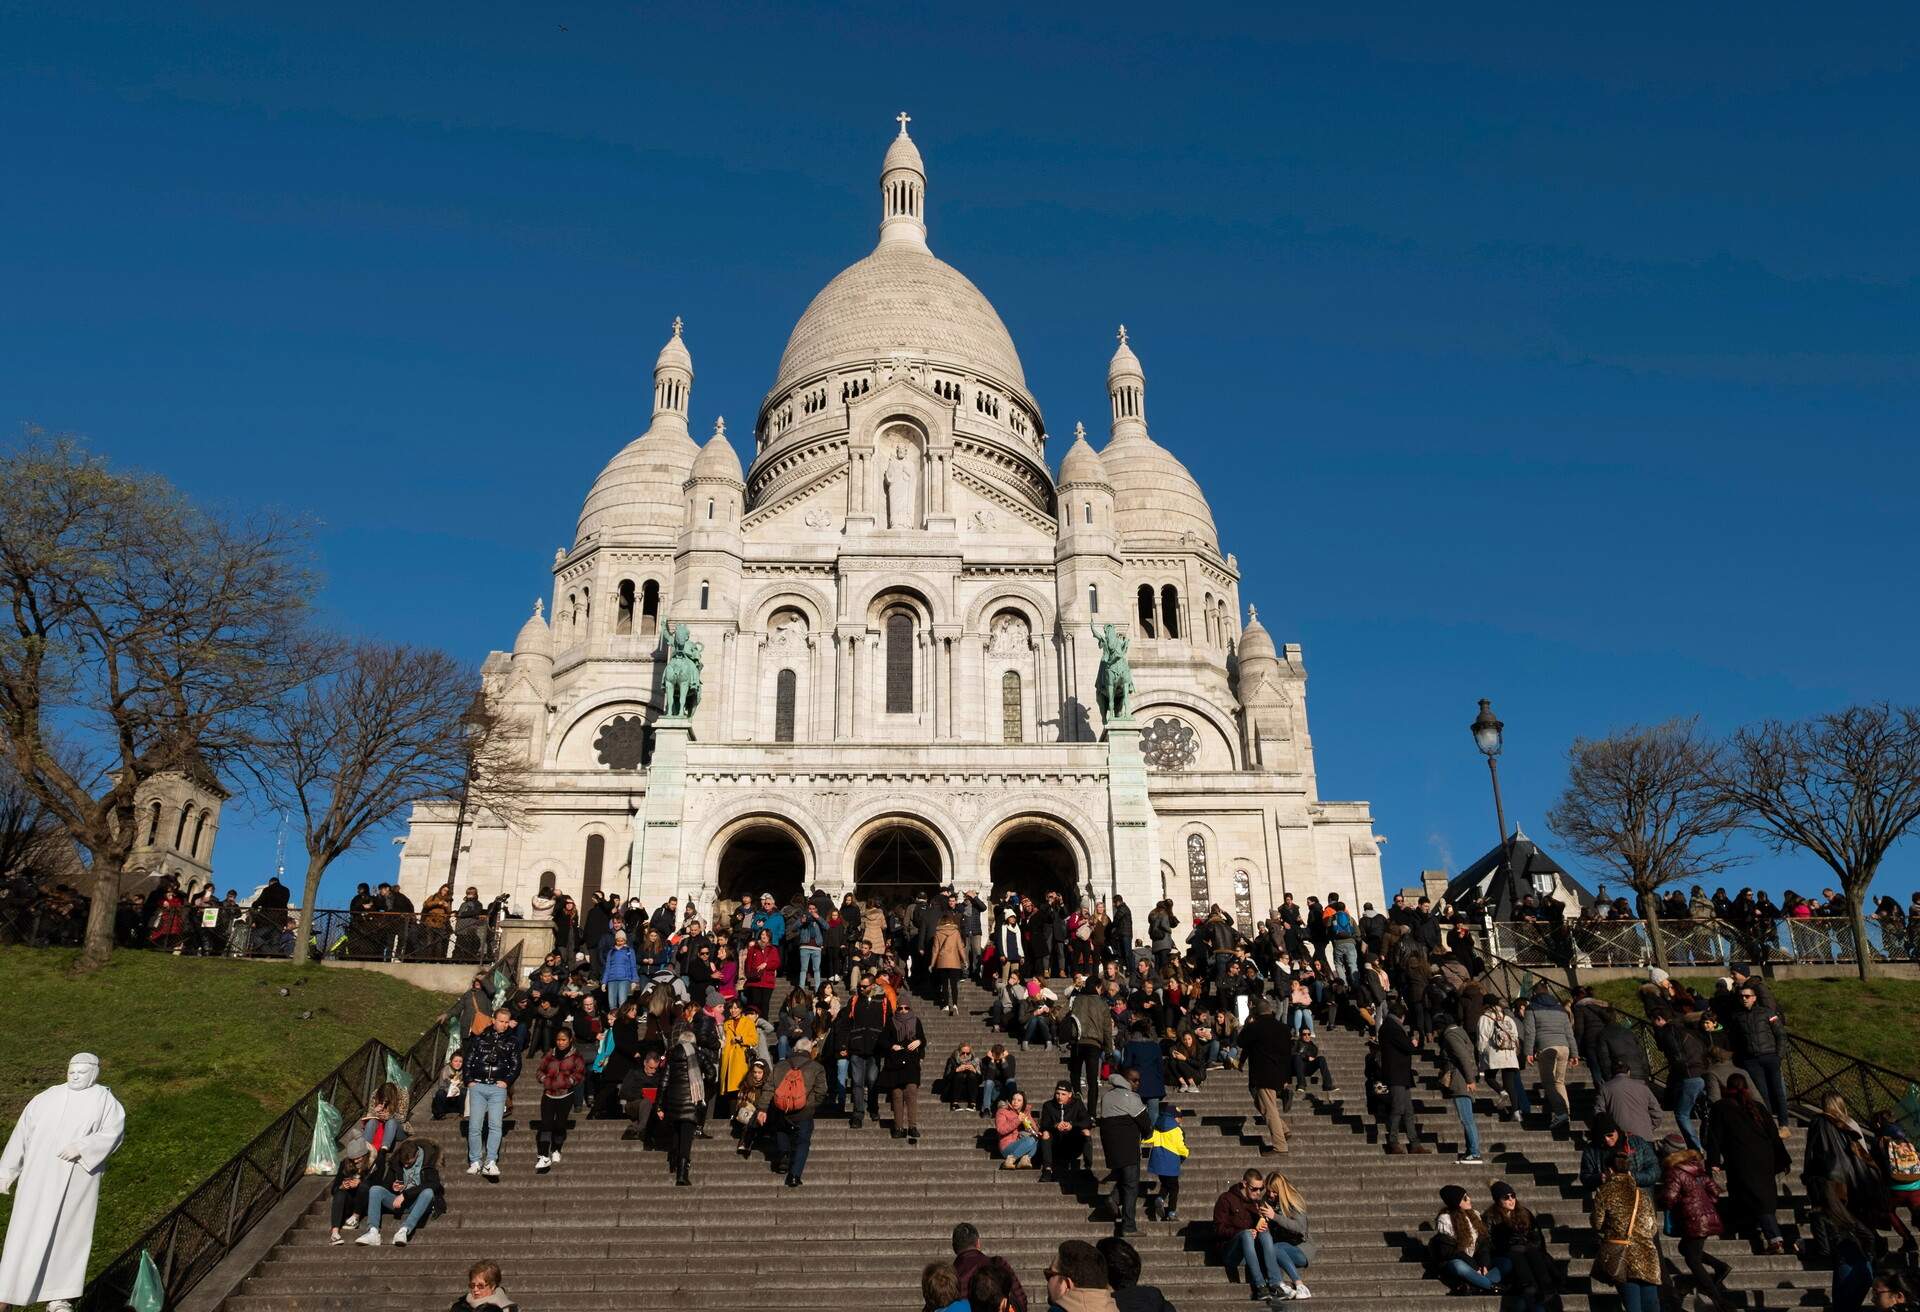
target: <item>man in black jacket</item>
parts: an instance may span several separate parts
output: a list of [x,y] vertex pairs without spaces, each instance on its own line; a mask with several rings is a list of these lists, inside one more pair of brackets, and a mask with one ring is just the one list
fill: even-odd
[[1132,910],[1117,892],[1114,896],[1107,935],[1107,942],[1121,966],[1123,974],[1129,976],[1133,973],[1135,953],[1133,943],[1134,938]]
[[1071,1083],[1064,1080],[1058,1082],[1053,1100],[1037,1106],[1035,1117],[1039,1130],[1039,1152],[1042,1166],[1041,1179],[1048,1180],[1076,1165],[1090,1170],[1090,1130],[1092,1122],[1086,1104],[1077,1096]]
[[469,1126],[469,1175],[483,1172],[491,1179],[499,1178],[497,1161],[510,1089],[521,1073],[521,1048],[510,1009],[503,1007],[495,1009],[492,1028],[471,1038],[466,1045],[464,1068],[468,1082]]
[[[890,1022],[889,1002],[877,975],[869,975],[863,981],[862,992],[846,1010],[848,1016],[843,1053],[849,1060],[848,1090],[850,1127],[860,1129],[868,1113],[877,1116],[877,1091],[872,1090],[878,1075],[880,1041]],[[869,1108],[869,1096],[875,1098],[875,1108]]]
[[[1402,1000],[1396,997],[1389,1000],[1385,1017],[1378,1032],[1378,1060],[1380,1081],[1387,1086],[1388,1098],[1386,1115],[1382,1128],[1386,1153],[1390,1155],[1423,1154],[1432,1151],[1419,1143],[1412,1101],[1414,1044],[1405,1027],[1406,1008]],[[1408,1144],[1403,1150],[1396,1141],[1396,1132],[1403,1132]]]
[[1262,997],[1255,1005],[1253,1018],[1240,1030],[1240,1046],[1255,1109],[1265,1122],[1270,1143],[1263,1147],[1263,1153],[1284,1153],[1288,1151],[1288,1128],[1281,1109],[1281,1096],[1292,1080],[1292,1037],[1287,1025],[1276,1016],[1270,1002]]

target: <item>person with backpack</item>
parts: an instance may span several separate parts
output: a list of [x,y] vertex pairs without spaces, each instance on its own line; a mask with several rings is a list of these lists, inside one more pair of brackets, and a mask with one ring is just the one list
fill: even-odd
[[824,1067],[814,1059],[814,1040],[804,1037],[793,1044],[791,1056],[774,1068],[769,1078],[773,1091],[768,1105],[757,1114],[762,1125],[771,1127],[774,1135],[774,1168],[785,1172],[785,1187],[798,1188],[803,1182],[803,1174],[810,1150],[815,1115],[826,1094],[827,1081]]
[[1328,921],[1332,953],[1335,970],[1342,981],[1350,982],[1359,968],[1358,937],[1358,925],[1337,894],[1329,898],[1330,915]]
[[1511,1114],[1522,1121],[1530,1114],[1531,1106],[1520,1071],[1520,1026],[1496,999],[1482,1013],[1477,1024],[1479,1059],[1492,1084],[1505,1087],[1511,1106]]

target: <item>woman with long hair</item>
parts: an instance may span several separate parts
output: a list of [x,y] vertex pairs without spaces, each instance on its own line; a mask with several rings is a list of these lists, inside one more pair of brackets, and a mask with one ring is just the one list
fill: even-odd
[[1003,1162],[1003,1169],[1020,1169],[1032,1166],[1032,1158],[1038,1147],[1038,1131],[1036,1123],[1027,1106],[1025,1095],[1016,1090],[997,1106],[994,1113],[994,1123],[998,1150]]
[[1315,1251],[1304,1197],[1279,1171],[1269,1173],[1265,1183],[1266,1198],[1272,1209],[1269,1221],[1275,1238],[1274,1255],[1283,1278],[1279,1287],[1283,1298],[1310,1298],[1311,1294],[1299,1273],[1310,1265]]
[[1706,1142],[1708,1166],[1723,1168],[1727,1183],[1727,1220],[1735,1230],[1748,1233],[1758,1229],[1770,1254],[1781,1254],[1787,1248],[1775,1216],[1779,1203],[1778,1176],[1791,1165],[1771,1111],[1755,1096],[1747,1074],[1737,1071],[1726,1077],[1723,1094],[1708,1119]]
[[1500,1271],[1500,1284],[1510,1312],[1545,1312],[1559,1292],[1559,1275],[1547,1248],[1544,1233],[1531,1211],[1519,1203],[1515,1190],[1504,1181],[1495,1181],[1490,1188],[1494,1206],[1489,1217],[1494,1270]]

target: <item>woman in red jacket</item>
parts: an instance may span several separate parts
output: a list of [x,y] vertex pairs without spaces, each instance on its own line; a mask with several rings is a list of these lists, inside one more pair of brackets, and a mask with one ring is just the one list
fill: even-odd
[[538,1155],[534,1170],[542,1172],[559,1163],[576,1091],[586,1078],[587,1068],[584,1058],[574,1047],[572,1031],[563,1027],[555,1033],[554,1048],[538,1063],[537,1072],[542,1088],[541,1112],[537,1127]]
[[1681,1239],[1678,1247],[1695,1282],[1698,1293],[1711,1300],[1715,1309],[1729,1309],[1734,1305],[1723,1283],[1731,1269],[1727,1263],[1705,1252],[1706,1239],[1723,1234],[1724,1227],[1718,1206],[1720,1192],[1701,1153],[1688,1147],[1681,1135],[1673,1134],[1662,1141],[1662,1178],[1657,1197]]
[[771,999],[778,977],[781,961],[780,949],[772,943],[770,931],[761,930],[752,946],[748,948],[741,972],[742,988],[750,1005],[761,1018],[771,1019]]

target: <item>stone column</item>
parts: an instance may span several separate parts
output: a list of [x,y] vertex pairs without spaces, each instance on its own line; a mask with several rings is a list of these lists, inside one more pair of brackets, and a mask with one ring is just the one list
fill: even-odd
[[871,737],[876,683],[875,673],[878,669],[882,677],[877,681],[884,683],[884,671],[880,669],[877,653],[878,647],[877,635],[863,632],[854,639],[859,652],[851,688],[852,720],[852,736],[857,741],[867,741]]
[[[1117,892],[1140,914],[1140,909],[1150,908],[1159,901],[1157,818],[1148,795],[1146,764],[1139,748],[1140,730],[1131,717],[1107,721],[1106,730],[1113,888],[1099,891],[1103,896]],[[1190,913],[1178,889],[1170,891],[1183,924]]]
[[737,677],[734,686],[735,703],[732,716],[732,740],[749,743],[757,738],[762,657],[766,639],[764,635],[743,633],[739,635],[735,650],[739,653]]
[[937,736],[944,740],[952,740],[956,735],[954,661],[958,628],[944,627],[935,630],[935,665],[940,711],[936,727]]
[[684,718],[663,718],[653,721],[654,747],[648,770],[647,790],[634,821],[629,888],[647,905],[655,907],[671,897],[692,891],[680,888],[682,824],[684,810],[686,761],[692,726]]
[[855,649],[856,639],[854,633],[842,631],[834,635],[835,658],[834,738],[843,741],[850,740],[853,731],[852,696],[856,659]]
[[829,645],[813,634],[806,639],[809,666],[808,695],[805,741],[819,741],[831,739],[830,709],[833,699],[829,690],[829,671],[834,664],[829,655]]

